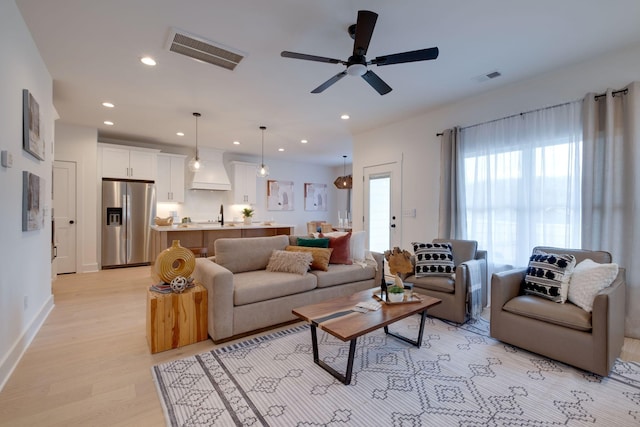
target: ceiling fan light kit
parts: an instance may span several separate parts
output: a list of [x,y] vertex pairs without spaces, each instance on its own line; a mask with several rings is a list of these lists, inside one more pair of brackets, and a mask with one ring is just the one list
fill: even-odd
[[319,56],[286,51],[281,52],[281,57],[336,64],[347,66],[345,70],[335,75],[310,92],[313,93],[321,93],[348,74],[352,76],[360,76],[375,90],[382,96],[388,93],[393,89],[373,72],[366,67],[373,64],[379,66],[436,59],[439,54],[439,49],[435,47],[376,57],[368,62],[365,55],[368,49],[378,16],[375,12],[363,10],[358,11],[357,23],[352,25],[348,29],[349,36],[354,39],[353,53],[347,61]]

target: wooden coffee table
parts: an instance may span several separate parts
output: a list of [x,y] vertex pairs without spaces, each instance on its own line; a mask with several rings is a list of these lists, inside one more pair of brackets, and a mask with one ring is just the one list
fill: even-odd
[[[310,323],[314,362],[345,384],[350,384],[357,338],[368,333],[383,327],[385,333],[409,343],[419,348],[421,344],[427,309],[441,302],[439,299],[419,294],[420,302],[388,304],[381,302],[382,307],[378,310],[362,313],[353,310],[357,303],[365,301],[373,301],[373,292],[380,292],[378,287],[353,294],[298,308],[292,310],[293,314]],[[345,342],[350,341],[346,372],[344,375],[338,372],[319,358],[317,335],[317,327]],[[417,341],[389,331],[388,325],[415,314],[420,314],[421,318]]]

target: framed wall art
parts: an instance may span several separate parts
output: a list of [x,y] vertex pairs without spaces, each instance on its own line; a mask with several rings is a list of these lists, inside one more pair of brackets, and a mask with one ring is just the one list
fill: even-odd
[[294,183],[290,181],[267,180],[267,210],[286,211],[294,211],[294,198],[293,187]]
[[39,230],[44,227],[44,215],[45,191],[45,180],[34,174],[27,171],[23,171],[23,186],[22,209],[22,231],[28,231]]
[[304,183],[304,199],[305,211],[327,211],[327,184],[308,183]]
[[31,93],[27,89],[23,89],[23,149],[38,159],[43,161],[45,158],[45,153],[44,140],[41,134],[41,130],[39,105]]

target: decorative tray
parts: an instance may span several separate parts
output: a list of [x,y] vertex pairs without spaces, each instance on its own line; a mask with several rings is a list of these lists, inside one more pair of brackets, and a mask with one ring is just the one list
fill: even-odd
[[385,297],[381,296],[381,292],[374,292],[373,297],[379,301],[383,302],[390,305],[397,304],[417,303],[422,301],[422,299],[419,295],[414,292],[411,298],[407,298],[406,294],[403,300],[404,301],[396,302],[387,301]]

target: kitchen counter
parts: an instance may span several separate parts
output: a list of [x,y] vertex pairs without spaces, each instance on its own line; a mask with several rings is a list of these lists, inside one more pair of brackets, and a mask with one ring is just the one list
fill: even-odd
[[294,233],[295,226],[279,224],[265,225],[259,223],[255,223],[251,225],[245,225],[241,223],[230,223],[223,226],[217,223],[190,223],[185,225],[179,224],[168,226],[151,225],[151,258],[153,263],[160,252],[171,246],[173,240],[179,240],[181,246],[189,248],[207,248],[209,256],[215,255],[214,246],[215,240],[219,238],[235,238],[262,237],[280,235],[290,235]]
[[190,223],[186,224],[176,224],[168,226],[151,225],[151,229],[157,231],[174,231],[207,230],[222,230],[245,229],[266,229],[289,228],[293,229],[295,227],[290,225],[276,224],[267,225],[263,223],[254,223],[250,225],[245,225],[242,223],[225,223],[224,227],[218,223]]

